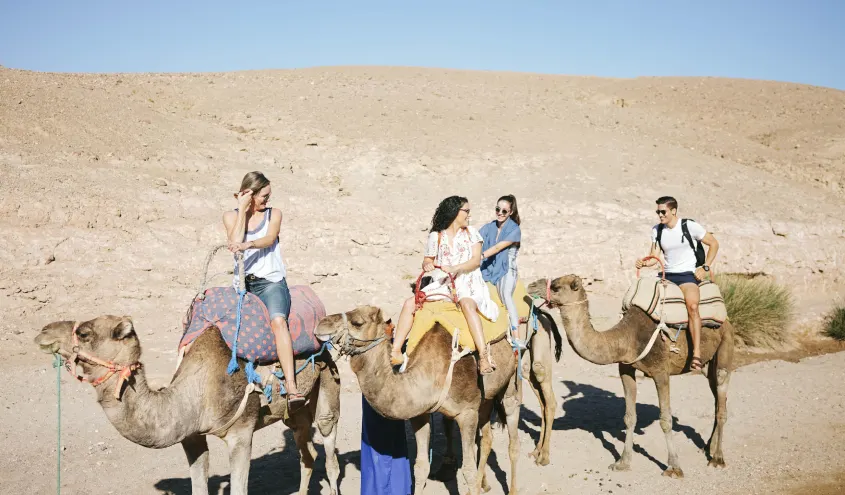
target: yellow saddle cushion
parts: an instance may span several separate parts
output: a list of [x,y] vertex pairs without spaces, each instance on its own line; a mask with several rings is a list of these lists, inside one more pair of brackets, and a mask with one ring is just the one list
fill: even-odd
[[[406,352],[409,356],[424,335],[437,323],[441,324],[450,334],[454,336],[455,328],[459,329],[459,345],[463,348],[475,351],[476,347],[470,332],[469,327],[463,313],[455,303],[448,301],[425,302],[422,308],[416,312],[407,343]],[[504,334],[509,328],[509,321],[506,308],[499,298],[495,285],[488,282],[487,286],[492,299],[499,306],[499,315],[495,323],[489,320],[479,313],[486,343]],[[527,319],[529,315],[531,306],[524,285],[518,280],[513,296],[520,319]]]

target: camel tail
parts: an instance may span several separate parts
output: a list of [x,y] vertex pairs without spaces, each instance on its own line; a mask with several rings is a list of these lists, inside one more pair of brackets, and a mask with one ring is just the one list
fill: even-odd
[[491,417],[490,423],[493,428],[499,427],[503,429],[507,427],[506,420],[506,414],[503,403],[501,399],[494,401],[494,412]]
[[537,311],[542,315],[546,317],[544,318],[548,323],[548,327],[544,322],[544,326],[550,330],[554,339],[555,343],[555,347],[554,354],[556,362],[559,362],[562,351],[562,337],[560,333],[559,329],[552,315],[547,312],[540,310]]

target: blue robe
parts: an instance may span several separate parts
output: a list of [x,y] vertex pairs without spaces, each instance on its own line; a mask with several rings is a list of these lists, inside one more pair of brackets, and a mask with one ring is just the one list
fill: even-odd
[[[510,218],[507,218],[501,229],[501,234],[499,231],[496,220],[494,220],[484,225],[479,231],[483,241],[482,250],[484,251],[501,241],[521,242],[521,231],[520,226]],[[509,267],[508,256],[508,250],[516,248],[512,244],[511,246],[488,258],[482,260],[480,267],[483,278],[485,282],[489,282],[495,285],[507,272]]]
[[411,469],[407,449],[404,421],[384,418],[370,406],[366,399],[362,395],[362,408],[361,465],[361,494],[374,495],[411,495]]

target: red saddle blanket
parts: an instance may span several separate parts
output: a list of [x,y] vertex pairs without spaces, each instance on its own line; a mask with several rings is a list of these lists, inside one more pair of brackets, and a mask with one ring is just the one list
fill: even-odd
[[[232,287],[215,287],[206,290],[204,299],[197,298],[193,301],[190,315],[179,343],[178,350],[192,342],[207,329],[213,326],[217,327],[230,349],[234,347],[237,322],[238,292]],[[247,292],[244,297],[241,309],[240,330],[237,337],[236,356],[258,364],[269,364],[278,361],[275,339],[270,326],[269,314],[263,302],[254,294]],[[297,285],[290,287],[291,299],[291,310],[288,322],[295,357],[306,357],[320,350],[322,345],[314,335],[314,330],[321,319],[327,315],[324,305],[309,286]]]

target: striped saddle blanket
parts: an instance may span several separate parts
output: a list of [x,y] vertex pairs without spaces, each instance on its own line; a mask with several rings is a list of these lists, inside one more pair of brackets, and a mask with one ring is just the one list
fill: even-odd
[[[233,287],[213,287],[205,291],[205,299],[194,299],[178,350],[192,342],[207,329],[213,326],[217,327],[230,349],[234,347],[237,322],[238,293]],[[260,365],[278,362],[275,339],[270,326],[269,314],[263,302],[254,294],[247,292],[244,297],[241,309],[240,330],[237,337],[236,356]],[[297,285],[290,287],[291,301],[291,310],[288,322],[295,357],[306,357],[320,350],[321,344],[314,335],[314,330],[321,319],[327,315],[324,305],[309,286]]]
[[[683,294],[679,286],[670,282],[661,283],[661,279],[656,277],[646,277],[637,279],[629,288],[623,300],[622,311],[626,312],[630,307],[635,306],[640,308],[648,314],[654,321],[658,322],[662,319],[667,326],[679,329],[688,327],[688,315]],[[718,285],[706,280],[699,283],[700,295],[699,312],[703,327],[714,328],[719,328],[727,318],[726,307]]]

